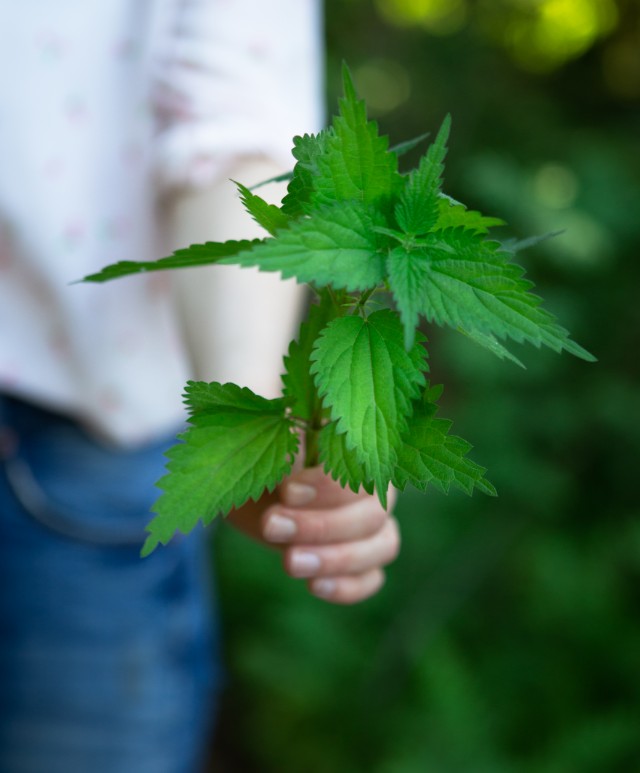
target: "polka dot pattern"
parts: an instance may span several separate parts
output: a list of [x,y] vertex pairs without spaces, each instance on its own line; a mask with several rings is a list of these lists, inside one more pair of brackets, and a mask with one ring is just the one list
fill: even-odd
[[110,285],[70,285],[83,276],[118,260],[149,260],[162,256],[156,200],[166,188],[216,185],[224,169],[238,156],[265,155],[290,165],[289,146],[292,134],[318,130],[321,119],[319,0],[148,0],[116,0],[45,2],[0,3],[0,49],[3,53],[0,88],[0,388],[89,419],[102,435],[122,443],[135,443],[166,431],[182,418],[181,390],[190,370],[174,312],[169,275],[138,276]]

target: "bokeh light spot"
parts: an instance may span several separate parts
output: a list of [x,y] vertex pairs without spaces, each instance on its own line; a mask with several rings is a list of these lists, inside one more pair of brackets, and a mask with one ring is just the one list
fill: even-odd
[[422,26],[431,33],[447,35],[459,31],[465,24],[468,9],[466,0],[376,0],[377,7],[384,19],[398,26]]
[[354,78],[360,96],[366,101],[371,115],[380,115],[390,112],[408,100],[411,93],[411,81],[407,69],[396,61],[387,59],[369,59],[354,70]]
[[524,3],[520,0],[511,0],[519,11],[505,27],[505,41],[515,59],[525,68],[532,71],[543,72],[553,70],[567,61],[580,55],[590,48],[596,40],[612,31],[618,20],[617,8],[613,0],[538,0],[534,3]]
[[579,190],[578,180],[573,172],[565,166],[550,163],[544,165],[538,170],[533,179],[533,192],[538,202],[551,209],[565,209],[574,203]]
[[563,233],[554,246],[555,258],[563,262],[568,262],[587,268],[602,268],[610,264],[613,259],[613,241],[610,233],[607,228],[588,213],[582,210],[572,209],[563,213],[562,220]]

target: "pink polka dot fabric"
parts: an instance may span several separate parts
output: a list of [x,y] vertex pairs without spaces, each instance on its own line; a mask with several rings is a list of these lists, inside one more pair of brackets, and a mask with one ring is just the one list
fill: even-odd
[[81,417],[111,441],[130,445],[166,431],[182,418],[181,389],[190,372],[185,347],[181,346],[169,284],[163,275],[133,277],[105,285],[69,285],[74,281],[117,260],[148,260],[163,256],[157,200],[165,192],[217,185],[232,159],[264,155],[289,168],[291,136],[319,129],[322,120],[320,7],[317,0],[149,0],[60,0],[56,2],[0,0],[0,377],[0,389]]

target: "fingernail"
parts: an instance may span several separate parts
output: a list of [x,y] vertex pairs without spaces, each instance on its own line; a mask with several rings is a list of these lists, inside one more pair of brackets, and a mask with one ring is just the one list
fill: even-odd
[[321,562],[318,556],[312,553],[296,551],[292,555],[290,566],[292,574],[296,577],[302,578],[313,576],[320,568]]
[[265,538],[269,541],[276,542],[285,542],[295,535],[297,528],[296,523],[291,519],[276,513],[270,515],[266,522],[263,533]]
[[290,482],[285,488],[283,499],[286,504],[293,507],[305,505],[312,501],[316,496],[316,489],[313,487],[305,484],[294,482]]
[[313,582],[311,586],[312,593],[318,597],[327,599],[332,597],[334,595],[336,588],[336,584],[335,580],[327,578],[322,578]]

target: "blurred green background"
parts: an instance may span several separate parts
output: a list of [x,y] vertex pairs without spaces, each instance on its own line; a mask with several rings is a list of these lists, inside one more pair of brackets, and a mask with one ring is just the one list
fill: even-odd
[[509,222],[505,236],[526,236],[564,228],[566,233],[518,256],[550,308],[599,362],[593,366],[568,356],[515,346],[528,370],[501,361],[456,334],[429,329],[432,381],[447,384],[441,414],[454,420],[454,431],[474,443],[473,459],[487,466],[500,498],[407,494],[397,509],[405,544],[381,595],[355,608],[335,608],[311,597],[280,571],[279,559],[223,527],[216,542],[230,682],[217,739],[218,770],[269,773],[634,773],[640,770],[640,391],[640,4],[632,0],[326,0],[328,111],[335,111],[341,61],[346,59],[371,112],[394,143],[437,128],[447,111],[454,117],[444,189],[470,206]]

